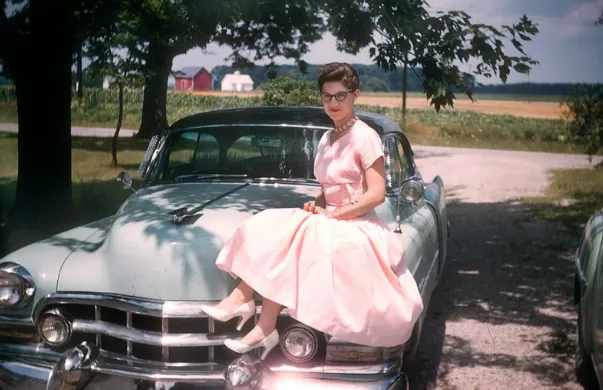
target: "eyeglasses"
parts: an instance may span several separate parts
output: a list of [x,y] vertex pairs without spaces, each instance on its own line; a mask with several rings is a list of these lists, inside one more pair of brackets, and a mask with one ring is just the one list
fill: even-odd
[[348,93],[353,91],[353,89],[348,89],[348,90],[337,92],[337,93],[333,95],[326,92],[323,92],[320,94],[323,101],[327,102],[331,101],[334,96],[337,101],[342,101],[346,98],[347,94]]

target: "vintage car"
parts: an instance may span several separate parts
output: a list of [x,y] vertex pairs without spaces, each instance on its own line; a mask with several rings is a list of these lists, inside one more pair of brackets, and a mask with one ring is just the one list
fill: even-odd
[[382,348],[351,344],[296,322],[283,310],[277,325],[281,339],[280,345],[262,361],[255,352],[241,356],[223,346],[223,339],[247,332],[254,324],[249,320],[240,333],[236,331],[236,320],[223,323],[207,318],[199,309],[202,304],[218,302],[230,293],[237,281],[214,265],[219,250],[241,222],[265,208],[300,207],[317,196],[320,187],[313,174],[313,163],[319,139],[333,124],[320,107],[256,107],[205,112],[181,119],[151,141],[138,170],[141,181],[134,185],[131,175],[121,172],[117,181],[131,193],[115,215],[73,229],[17,250],[0,261],[0,389],[116,389],[177,388],[181,384],[202,388],[299,389],[408,389],[408,378],[401,365],[416,352],[424,317],[433,291],[445,265],[449,229],[444,186],[440,176],[425,184],[416,166],[411,146],[400,127],[388,117],[360,111],[357,116],[375,129],[383,140],[387,188],[386,200],[376,211],[406,247],[405,260],[421,290],[425,308],[409,341],[396,347]]
[[579,382],[587,389],[596,389],[603,388],[603,341],[602,337],[603,333],[603,208],[593,214],[586,223],[576,252],[575,263],[575,292],[574,297],[577,310],[577,328],[575,370]]

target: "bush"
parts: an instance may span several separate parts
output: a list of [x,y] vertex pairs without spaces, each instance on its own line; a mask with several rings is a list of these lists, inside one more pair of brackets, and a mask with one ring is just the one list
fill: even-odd
[[573,93],[566,99],[565,104],[568,106],[570,123],[568,129],[570,142],[585,147],[587,153],[591,156],[603,149],[603,87],[589,93],[583,85],[574,89]]
[[300,80],[295,79],[289,76],[282,76],[264,83],[261,87],[263,91],[263,104],[270,106],[321,106],[322,104],[319,97],[318,90],[315,83],[310,81]]

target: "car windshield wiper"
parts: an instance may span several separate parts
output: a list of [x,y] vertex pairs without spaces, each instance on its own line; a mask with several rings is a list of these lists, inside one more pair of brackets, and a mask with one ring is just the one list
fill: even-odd
[[248,174],[190,174],[184,175],[177,176],[173,179],[177,182],[190,181],[200,181],[207,180],[224,179],[222,178],[231,179],[241,179],[248,178]]
[[257,177],[253,180],[262,182],[269,181],[289,182],[292,183],[310,183],[317,184],[320,182],[316,179],[297,178],[293,178],[269,177]]

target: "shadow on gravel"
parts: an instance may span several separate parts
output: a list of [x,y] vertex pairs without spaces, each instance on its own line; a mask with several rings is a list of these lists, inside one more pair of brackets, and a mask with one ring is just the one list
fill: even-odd
[[[418,353],[414,359],[403,366],[410,377],[412,390],[425,389],[456,389],[453,384],[448,383],[448,371],[460,367],[500,368],[515,373],[531,373],[543,386],[555,386],[575,382],[572,369],[575,325],[575,317],[573,309],[573,253],[580,237],[567,237],[559,226],[547,222],[526,220],[525,215],[528,206],[515,203],[466,203],[452,201],[448,211],[452,229],[448,252],[448,258],[442,280],[434,292],[425,320]],[[450,335],[445,337],[447,324],[468,327],[462,333],[470,336],[465,339]],[[512,385],[509,377],[510,383],[491,384],[480,381],[481,389]],[[531,346],[533,352],[525,352]]]

